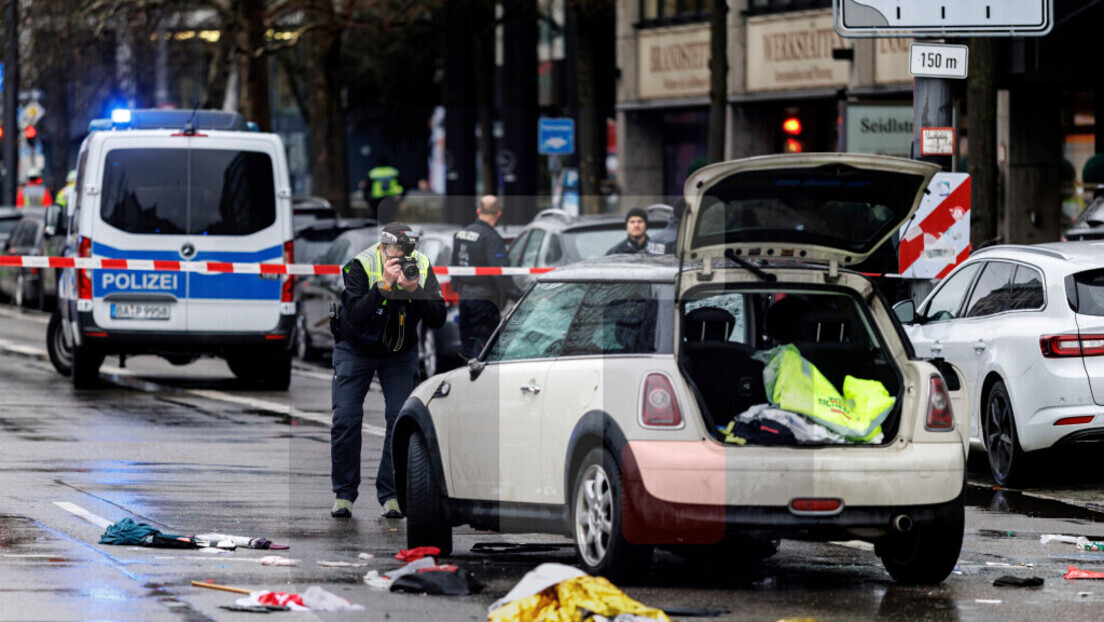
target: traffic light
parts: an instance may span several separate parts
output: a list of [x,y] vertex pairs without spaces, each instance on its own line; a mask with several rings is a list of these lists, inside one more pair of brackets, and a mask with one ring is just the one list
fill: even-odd
[[25,137],[29,140],[34,140],[37,136],[37,130],[34,125],[29,125],[24,131]]
[[785,152],[790,153],[799,153],[803,151],[803,145],[800,139],[802,133],[803,127],[799,117],[790,115],[783,119],[782,126],[782,130],[785,136],[784,147]]

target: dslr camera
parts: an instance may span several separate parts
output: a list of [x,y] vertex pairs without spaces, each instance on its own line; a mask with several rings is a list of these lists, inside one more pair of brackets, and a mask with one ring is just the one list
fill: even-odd
[[416,258],[407,256],[408,257],[402,257],[398,260],[399,266],[405,278],[410,281],[418,281],[420,278],[420,273],[417,260]]

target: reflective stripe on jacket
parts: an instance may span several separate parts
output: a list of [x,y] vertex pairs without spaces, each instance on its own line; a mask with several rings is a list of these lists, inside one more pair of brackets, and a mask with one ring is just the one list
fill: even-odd
[[[373,286],[382,280],[382,270],[385,263],[382,254],[379,242],[354,256],[362,266],[369,279],[369,287]],[[425,288],[426,280],[430,265],[429,258],[415,249],[410,256],[417,260],[420,274],[419,285]]]

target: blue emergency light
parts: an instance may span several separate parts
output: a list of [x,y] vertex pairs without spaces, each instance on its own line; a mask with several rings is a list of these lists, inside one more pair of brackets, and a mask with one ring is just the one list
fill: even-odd
[[131,110],[127,109],[114,109],[111,113],[111,117],[112,123],[119,125],[126,125],[130,123],[132,117]]

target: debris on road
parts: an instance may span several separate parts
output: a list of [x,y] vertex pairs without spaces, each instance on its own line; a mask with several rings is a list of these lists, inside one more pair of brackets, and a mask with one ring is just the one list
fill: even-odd
[[276,545],[265,539],[214,533],[198,534],[193,536],[164,534],[159,530],[145,523],[138,523],[129,518],[124,518],[108,526],[99,540],[100,544],[121,545],[134,545],[146,547],[182,549],[216,549],[232,551],[240,546],[255,549],[288,550],[288,545]]
[[1075,545],[1080,549],[1084,551],[1097,552],[1104,552],[1104,542],[1091,541],[1087,538],[1082,536],[1072,536],[1056,534],[1046,534],[1040,537],[1040,543],[1045,545],[1051,542],[1061,542]]
[[1068,571],[1064,578],[1072,580],[1075,579],[1104,579],[1104,572],[1096,571],[1089,571],[1077,569],[1076,567],[1072,565],[1068,567]]
[[409,549],[401,549],[394,557],[400,561],[411,562],[429,556],[435,556],[440,555],[441,551],[438,547],[426,546]]
[[369,560],[374,559],[374,555],[373,554],[365,553],[361,553],[358,555],[358,559],[365,560]]
[[1004,587],[1037,587],[1044,585],[1044,579],[1039,577],[1018,577],[1010,575],[1005,575],[994,580],[993,585]]
[[339,561],[331,561],[317,560],[316,564],[323,567],[332,568],[355,567],[365,567],[369,565],[366,563],[359,563]]
[[488,620],[495,622],[535,619],[579,619],[584,610],[595,616],[614,618],[627,613],[634,617],[670,622],[668,616],[661,610],[649,607],[632,599],[603,577],[592,577],[575,568],[559,564],[546,563],[529,572],[506,596],[490,606],[488,610]]
[[408,573],[394,580],[389,590],[393,592],[422,593],[434,595],[466,595],[479,593],[484,589],[485,585],[465,569],[452,565],[426,567],[412,573]]
[[389,571],[383,574],[376,570],[372,570],[367,573],[363,579],[365,583],[372,587],[384,589],[389,589],[394,580],[402,576],[422,569],[436,566],[437,564],[433,557],[422,557],[397,569]]
[[529,553],[543,553],[556,552],[565,549],[573,548],[574,544],[566,543],[562,544],[540,543],[483,542],[473,544],[470,550],[472,554],[491,555],[499,555]]
[[258,560],[261,565],[270,566],[297,566],[299,561],[300,560],[287,558],[280,556],[265,556]]
[[252,591],[245,589],[205,582],[191,581],[192,586],[249,595],[236,601],[236,606],[252,608],[244,610],[260,612],[258,607],[273,608],[277,610],[310,611],[328,611],[332,612],[351,611],[363,611],[364,607],[358,604],[354,604],[318,586],[312,586],[301,595],[292,593],[265,591]]

